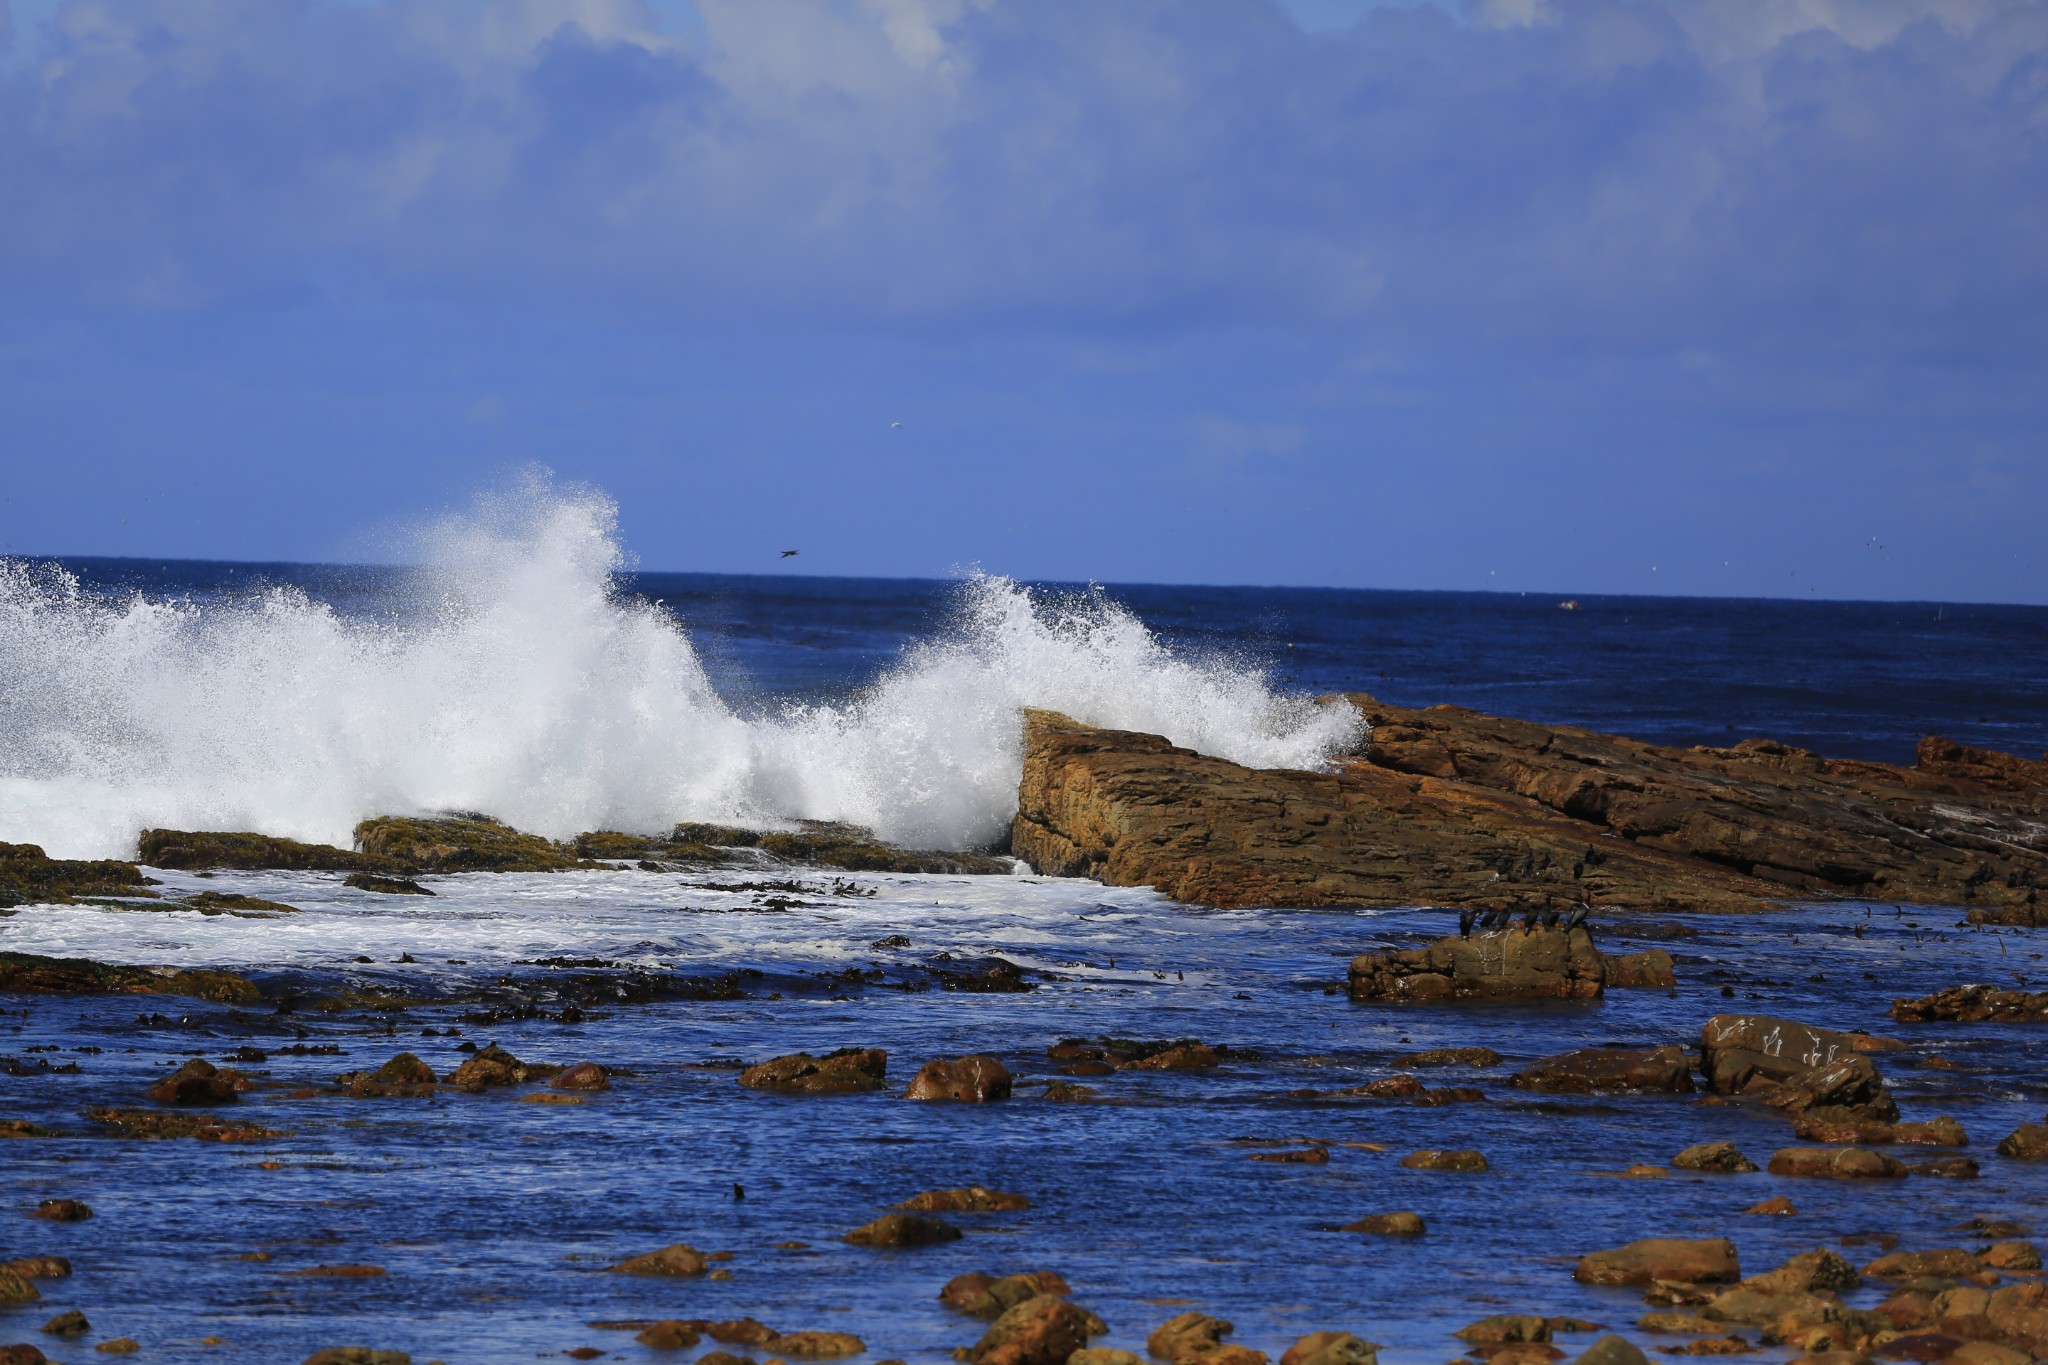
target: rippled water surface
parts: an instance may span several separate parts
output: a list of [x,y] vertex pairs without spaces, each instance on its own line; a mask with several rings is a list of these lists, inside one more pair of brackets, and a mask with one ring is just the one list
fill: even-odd
[[[1970,1244],[1957,1225],[1978,1214],[2031,1218],[2048,1193],[2045,1174],[1989,1150],[2045,1104],[2035,1032],[2021,1026],[1889,1024],[1890,999],[1968,980],[2048,977],[2033,939],[1957,926],[1955,912],[1840,905],[1749,917],[1599,926],[1609,951],[1665,946],[1678,957],[1679,990],[1612,992],[1603,1004],[1476,1008],[1358,1006],[1333,991],[1351,954],[1444,931],[1440,912],[1201,912],[1148,893],[1036,877],[954,878],[774,871],[801,890],[730,889],[771,874],[725,868],[713,873],[587,872],[434,878],[435,899],[372,896],[322,874],[159,874],[166,893],[239,890],[301,908],[269,920],[90,906],[26,908],[0,920],[0,948],[129,962],[229,966],[264,983],[266,1003],[245,1009],[161,996],[5,998],[0,1111],[80,1136],[0,1145],[7,1255],[67,1254],[78,1273],[43,1283],[44,1302],[0,1315],[0,1336],[17,1341],[59,1308],[84,1307],[100,1336],[136,1336],[150,1359],[296,1360],[318,1345],[360,1342],[452,1361],[516,1361],[592,1345],[625,1359],[667,1359],[592,1321],[753,1315],[777,1328],[855,1332],[877,1360],[938,1361],[982,1330],[934,1300],[945,1280],[966,1270],[1057,1269],[1126,1349],[1187,1305],[1230,1319],[1239,1341],[1276,1353],[1305,1331],[1345,1327],[1384,1344],[1389,1362],[1444,1362],[1463,1349],[1447,1333],[1492,1311],[1568,1313],[1627,1330],[1643,1309],[1633,1292],[1577,1287],[1569,1271],[1577,1254],[1651,1234],[1732,1236],[1750,1273],[1812,1246],[1893,1231],[1911,1248]],[[1602,1178],[1707,1139],[1732,1138],[1759,1162],[1793,1138],[1781,1117],[1687,1097],[1538,1098],[1504,1084],[1518,1063],[1581,1045],[1693,1042],[1709,1014],[1741,1008],[1904,1038],[1909,1048],[1877,1058],[1909,1118],[1954,1114],[1969,1131],[1984,1177],[1851,1186],[1766,1175]],[[153,1078],[190,1055],[224,1062],[244,1046],[268,1053],[237,1115],[289,1133],[262,1144],[145,1143],[90,1135],[89,1105],[137,1105]],[[615,1067],[615,1088],[572,1107],[518,1103],[534,1087],[416,1101],[289,1095],[410,1049],[444,1073],[492,1039],[524,1058]],[[1049,1044],[1097,1034],[1207,1040],[1257,1052],[1208,1073],[1126,1073],[1095,1079],[1096,1103],[1048,1102]],[[846,1246],[837,1237],[920,1189],[968,1183],[1027,1194],[1030,1212],[955,1216],[963,1241],[893,1253]],[[792,1099],[739,1088],[732,1062],[854,1044],[890,1051],[890,1092]],[[1487,1100],[1443,1107],[1297,1096],[1390,1075],[1397,1054],[1462,1043],[1497,1048],[1499,1069],[1423,1072],[1430,1085],[1477,1084]],[[912,1104],[896,1093],[926,1058],[996,1052],[1020,1077],[1015,1099],[988,1105]],[[598,1273],[617,1258],[678,1241],[732,1254],[730,1280],[646,1280]],[[917,988],[997,956],[1023,967],[1034,988],[1007,995]],[[586,1005],[581,1023],[559,1022],[564,1000],[653,982],[735,997]],[[1396,1164],[1411,1149],[1467,1146],[1488,1154],[1488,1174],[1417,1173]],[[1337,1232],[1335,1225],[1396,1208],[1421,1212],[1430,1232],[1409,1242]],[[1255,1163],[1251,1139],[1330,1142],[1327,1166]],[[21,1216],[44,1197],[84,1198],[98,1216],[63,1226]],[[290,1271],[345,1262],[384,1267],[376,1279],[298,1279]],[[349,991],[399,993],[427,1004],[323,1008]],[[1743,1208],[1781,1192],[1800,1207],[1794,1218],[1744,1216]],[[1957,1069],[1919,1069],[1937,1051]]]

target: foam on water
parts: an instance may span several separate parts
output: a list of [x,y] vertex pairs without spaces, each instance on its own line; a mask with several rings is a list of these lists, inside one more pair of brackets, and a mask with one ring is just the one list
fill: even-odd
[[798,819],[850,820],[904,844],[968,848],[1000,837],[1014,811],[1023,706],[1050,707],[1089,722],[1162,734],[1179,744],[1257,766],[1317,767],[1359,735],[1356,712],[1278,693],[1257,668],[1178,656],[1105,596],[1047,597],[993,575],[966,580],[957,621],[849,702],[742,717],[716,694],[682,625],[661,609],[618,595],[612,577],[622,564],[614,504],[595,491],[562,491],[537,478],[433,529],[400,613],[388,619],[349,618],[293,589],[271,589],[234,602],[100,601],[60,570],[0,560],[0,839],[41,844],[54,856],[131,856],[141,828],[246,829],[345,846],[356,821],[372,814],[478,809],[552,838],[600,827],[656,832],[681,819],[768,823]]

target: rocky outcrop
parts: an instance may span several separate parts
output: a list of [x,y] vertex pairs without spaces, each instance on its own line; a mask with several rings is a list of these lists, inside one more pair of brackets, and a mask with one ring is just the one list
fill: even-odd
[[2032,783],[2026,761],[1932,741],[1915,768],[1836,760],[1762,740],[1725,748],[1672,749],[1582,730],[1484,716],[1458,707],[1406,710],[1348,693],[1373,728],[1359,749],[1326,773],[1255,770],[1173,746],[1160,737],[1091,727],[1052,712],[1029,711],[1012,851],[1040,871],[1156,888],[1180,900],[1227,906],[1404,905],[1567,907],[1589,900],[1600,908],[1746,910],[1782,900],[1837,896],[2031,910],[2048,876],[2048,788]]
[[143,831],[138,840],[138,861],[150,867],[180,870],[205,870],[216,869],[393,872],[412,869],[395,860],[369,853],[248,832],[185,831],[153,828]]
[[960,1239],[961,1231],[942,1220],[917,1214],[890,1212],[846,1234],[843,1240],[852,1245],[882,1248],[903,1248],[936,1244]]
[[1012,1075],[999,1059],[985,1054],[975,1054],[956,1058],[935,1059],[922,1066],[905,1090],[905,1098],[924,1101],[990,1102],[1010,1098],[1013,1082]]
[[134,864],[115,861],[80,861],[48,858],[39,845],[0,843],[0,910],[24,904],[63,904],[91,896],[155,897],[149,882]]
[[794,831],[765,832],[705,824],[678,824],[671,837],[676,841],[715,848],[751,848],[793,862],[858,871],[984,875],[1007,875],[1015,869],[1008,859],[980,853],[906,849],[883,843],[866,830],[846,824],[806,820]]
[[1967,984],[1945,989],[1920,998],[1895,1000],[1890,1010],[1891,1017],[1904,1022],[2048,1022],[2048,992],[2030,992],[1981,984]]
[[1864,1117],[1895,1119],[1896,1107],[1884,1092],[1881,1078],[1866,1055],[1898,1046],[1870,1035],[1837,1031],[1770,1016],[1725,1014],[1708,1019],[1701,1032],[1701,1066],[1710,1090],[1723,1095],[1749,1095],[1797,1113],[1822,1104],[1858,1108]]
[[1031,1201],[1023,1195],[975,1186],[934,1189],[922,1192],[896,1204],[895,1208],[921,1212],[1011,1212],[1031,1209]]
[[1406,950],[1386,949],[1362,955],[1351,961],[1348,978],[1351,998],[1358,1001],[1440,1001],[1470,998],[1535,998],[1592,999],[1601,996],[1607,977],[1607,962],[1584,930],[1509,930],[1463,937],[1447,937],[1421,948]]
[[1538,1061],[1516,1073],[1511,1082],[1520,1088],[1547,1093],[1583,1094],[1657,1091],[1687,1094],[1693,1090],[1691,1059],[1677,1045],[1654,1049],[1636,1049],[1613,1047],[1583,1049]]
[[804,1094],[831,1094],[869,1092],[884,1088],[888,1053],[879,1049],[846,1048],[817,1058],[805,1052],[783,1056],[745,1068],[738,1077],[739,1084],[747,1088]]
[[377,817],[360,822],[353,833],[358,851],[382,861],[383,867],[364,870],[399,870],[435,873],[487,871],[502,872],[544,872],[576,867],[579,861],[572,852],[540,836],[522,833],[499,821],[480,815],[462,815],[437,818]]
[[1580,1258],[1573,1277],[1583,1283],[1610,1286],[1647,1285],[1656,1280],[1688,1284],[1731,1283],[1741,1278],[1734,1244],[1725,1239],[1685,1239],[1655,1238],[1636,1241],[1612,1250],[1590,1253]]
[[261,992],[253,982],[230,973],[197,969],[116,966],[85,959],[54,958],[22,953],[0,952],[0,991],[72,994],[174,994],[223,1003],[250,1004],[261,999]]

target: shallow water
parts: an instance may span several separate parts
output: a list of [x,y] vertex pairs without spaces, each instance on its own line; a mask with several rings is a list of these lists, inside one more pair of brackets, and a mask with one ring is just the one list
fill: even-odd
[[[1451,1359],[1454,1329],[1493,1311],[1575,1314],[1626,1331],[1643,1309],[1634,1292],[1578,1287],[1569,1270],[1577,1254],[1652,1234],[1733,1236],[1747,1274],[1859,1233],[1897,1232],[1908,1248],[1972,1244],[1957,1225],[1976,1215],[2029,1217],[2048,1193],[2048,1174],[1988,1150],[2048,1096],[2025,1026],[1890,1026],[1888,1002],[1965,980],[2048,975],[2028,937],[1956,926],[1955,912],[1841,905],[1693,922],[1697,937],[1638,939],[1627,922],[1600,926],[1609,951],[1664,945],[1678,957],[1679,990],[1614,992],[1600,1005],[1469,1008],[1359,1006],[1332,992],[1354,952],[1444,931],[1441,912],[1197,911],[1152,894],[1055,879],[874,876],[783,870],[805,893],[717,889],[771,874],[728,869],[690,875],[629,871],[433,878],[434,900],[356,893],[325,874],[160,874],[166,893],[234,889],[300,906],[300,915],[266,920],[82,906],[27,908],[0,920],[5,949],[241,969],[298,1006],[224,1007],[170,997],[8,997],[0,1047],[20,1074],[0,1075],[0,1113],[84,1134],[89,1104],[132,1105],[167,1066],[252,1045],[271,1053],[237,1115],[291,1134],[247,1147],[86,1137],[5,1144],[6,1254],[68,1254],[76,1276],[42,1283],[45,1302],[0,1316],[0,1336],[23,1340],[51,1312],[82,1306],[101,1336],[134,1335],[153,1359],[295,1360],[319,1345],[360,1342],[450,1361],[519,1361],[590,1344],[627,1359],[670,1359],[587,1323],[604,1319],[754,1316],[777,1328],[853,1331],[876,1360],[938,1361],[982,1329],[935,1302],[940,1285],[963,1270],[1057,1269],[1126,1349],[1187,1304],[1232,1320],[1238,1341],[1277,1353],[1304,1331],[1344,1327],[1384,1344],[1392,1365]],[[1759,1162],[1793,1138],[1780,1117],[1676,1096],[1581,1099],[1525,1096],[1503,1082],[1521,1061],[1597,1042],[1693,1042],[1708,1015],[1738,1008],[1901,1037],[1911,1048],[1877,1057],[1909,1118],[1952,1113],[1969,1129],[1982,1180],[1910,1179],[1873,1185],[1679,1173],[1655,1182],[1599,1178],[1698,1141],[1730,1137]],[[989,1050],[1019,1074],[1018,1098],[993,1105],[909,1104],[895,1094],[795,1099],[742,1090],[729,1062],[858,1044],[888,1048],[896,1090],[926,1058]],[[284,1096],[411,1049],[443,1073],[491,1039],[525,1058],[620,1067],[614,1089],[573,1107],[518,1104],[515,1091],[409,1101]],[[592,1007],[583,1021],[464,1022],[476,1003],[322,1012],[315,1000],[348,987],[541,1000],[567,979],[704,979],[737,967],[746,996]],[[1102,1103],[1047,1103],[1048,1044],[1094,1034],[1199,1038],[1259,1052],[1209,1073],[1124,1073],[1096,1080]],[[836,1237],[920,1189],[963,1183],[1028,1194],[1029,1213],[948,1216],[968,1233],[951,1245],[888,1253],[841,1245]],[[1422,1072],[1431,1085],[1477,1083],[1487,1101],[1446,1107],[1290,1097],[1389,1075],[1398,1053],[1459,1043],[1494,1046],[1506,1059],[1497,1070]],[[897,983],[995,954],[1041,976],[1021,995],[908,990],[827,977],[873,963]],[[596,1273],[617,1258],[677,1241],[733,1253],[730,1281],[637,1279]],[[1406,1171],[1395,1164],[1410,1149],[1478,1146],[1494,1169],[1475,1175]],[[1243,1139],[1316,1138],[1336,1143],[1328,1166],[1254,1163]],[[1413,1242],[1338,1233],[1333,1226],[1393,1208],[1420,1211],[1431,1230]],[[98,1217],[60,1226],[18,1216],[44,1197],[85,1198]],[[343,1262],[386,1267],[379,1280],[292,1279],[292,1269]],[[1741,1209],[1782,1192],[1801,1208],[1794,1218],[1746,1217]],[[541,957],[608,959],[636,972],[519,965]],[[284,1055],[291,1044],[338,1046],[340,1055]],[[1958,1070],[1915,1069],[1937,1050]],[[868,946],[900,931],[908,949]]]

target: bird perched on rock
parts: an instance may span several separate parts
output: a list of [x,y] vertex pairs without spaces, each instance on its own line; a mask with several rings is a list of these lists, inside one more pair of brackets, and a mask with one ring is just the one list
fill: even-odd
[[1554,905],[1546,904],[1540,914],[1540,921],[1543,928],[1549,930],[1556,928],[1560,919],[1560,913]]
[[1590,904],[1582,902],[1566,916],[1562,928],[1568,933],[1584,924],[1591,910]]
[[1469,938],[1479,911],[1471,907],[1466,907],[1460,910],[1458,918],[1460,938]]

